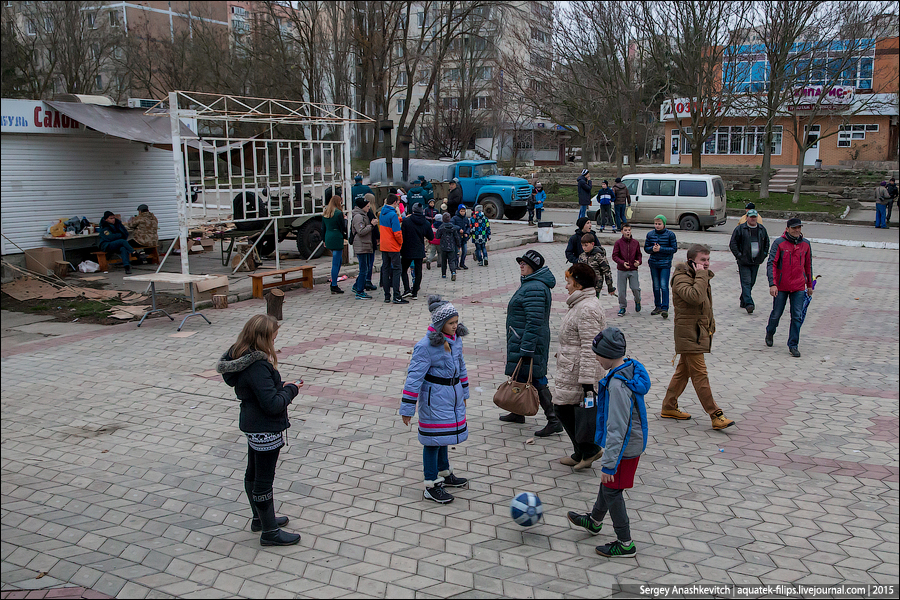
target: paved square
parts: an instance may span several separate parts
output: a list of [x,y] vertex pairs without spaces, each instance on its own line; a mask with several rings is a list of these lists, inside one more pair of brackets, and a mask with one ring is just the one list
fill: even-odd
[[[618,583],[779,583],[800,582],[897,583],[898,575],[898,257],[895,251],[813,245],[815,267],[821,278],[800,341],[801,359],[789,357],[786,318],[771,349],[762,343],[769,302],[763,276],[755,289],[758,311],[750,316],[738,308],[738,273],[729,252],[713,252],[714,298],[718,330],[708,362],[713,393],[736,427],[713,432],[690,387],[680,405],[696,417],[684,423],[658,419],[660,401],[673,369],[672,321],[650,316],[652,291],[646,266],[640,271],[645,311],[616,317],[616,300],[602,295],[608,321],[625,330],[630,354],[647,365],[654,386],[647,397],[651,438],[634,488],[626,493],[638,558],[614,562],[595,555],[594,546],[614,536],[610,522],[595,539],[569,526],[565,512],[590,508],[599,484],[598,471],[576,472],[556,462],[570,447],[564,435],[525,444],[544,419],[529,418],[526,425],[502,425],[490,397],[504,377],[506,303],[519,282],[515,248],[493,252],[487,269],[473,265],[454,282],[425,270],[423,293],[442,293],[455,303],[471,333],[464,349],[473,391],[468,407],[469,441],[449,451],[453,467],[472,482],[449,506],[422,500],[421,445],[396,414],[410,351],[429,323],[425,299],[401,307],[329,294],[326,287],[287,293],[278,344],[282,375],[303,377],[306,385],[290,410],[293,426],[276,475],[276,501],[303,539],[296,547],[262,549],[249,529],[249,510],[242,487],[247,445],[237,427],[238,402],[212,369],[248,317],[265,310],[264,300],[246,301],[209,314],[214,324],[188,323],[191,337],[178,337],[167,319],[117,326],[15,348],[2,359],[2,591],[71,586],[119,597],[599,597]],[[538,493],[545,507],[545,522],[527,531],[512,523],[507,506],[514,493],[527,490]],[[537,244],[557,278],[551,326],[555,336],[565,309],[563,245]]]

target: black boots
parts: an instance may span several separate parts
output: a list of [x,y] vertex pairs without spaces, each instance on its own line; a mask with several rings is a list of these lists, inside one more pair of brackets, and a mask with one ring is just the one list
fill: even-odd
[[545,437],[562,432],[564,430],[562,425],[555,413],[550,392],[549,387],[543,387],[538,389],[539,399],[542,408],[548,421],[546,426],[533,434],[537,437]]
[[[252,482],[245,480],[245,490],[248,500],[250,500],[250,505],[252,513],[251,526],[251,532],[262,532],[262,524],[258,514],[256,506],[252,500]],[[285,516],[276,516],[275,519],[277,527],[282,527],[288,524],[289,518]]]
[[[259,518],[262,531],[259,543],[263,546],[285,546],[298,544],[301,538],[300,534],[294,534],[283,532],[279,527],[279,519],[275,515],[273,495],[271,490],[266,494],[261,496],[251,495],[251,502],[255,508],[255,513]],[[286,525],[287,518],[281,517]]]

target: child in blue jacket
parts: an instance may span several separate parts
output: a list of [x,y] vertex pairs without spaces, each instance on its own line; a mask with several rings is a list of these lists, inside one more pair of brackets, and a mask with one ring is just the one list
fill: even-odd
[[466,421],[466,401],[469,397],[468,376],[462,353],[462,337],[468,335],[468,330],[459,321],[458,312],[452,304],[436,295],[428,297],[432,325],[428,327],[428,333],[414,347],[403,392],[400,414],[405,425],[409,425],[417,407],[419,412],[418,440],[423,446],[423,459],[425,482],[424,498],[443,504],[452,502],[454,498],[444,487],[465,487],[468,480],[456,476],[450,466],[447,447],[464,442],[468,436]]
[[630,525],[626,510],[623,490],[633,488],[634,476],[641,455],[646,448],[648,437],[647,415],[644,399],[650,388],[650,378],[644,366],[638,361],[625,357],[626,343],[624,335],[618,328],[608,327],[596,336],[591,347],[607,374],[599,383],[597,402],[596,444],[604,447],[601,463],[601,484],[596,501],[590,513],[582,514],[572,511],[567,515],[570,522],[585,529],[593,535],[599,535],[605,515],[610,513],[617,540],[595,548],[597,553],[607,557],[634,557],[637,551],[631,538]]
[[543,189],[542,185],[539,181],[535,186],[534,207],[537,221],[540,222],[541,219],[545,201],[547,197],[546,193]]
[[655,315],[661,314],[663,318],[668,318],[669,300],[669,283],[673,256],[678,252],[677,241],[674,233],[666,228],[667,222],[666,217],[660,214],[654,218],[654,230],[649,232],[645,239],[644,249],[648,256],[648,265],[650,269],[654,294],[655,308],[650,314]]

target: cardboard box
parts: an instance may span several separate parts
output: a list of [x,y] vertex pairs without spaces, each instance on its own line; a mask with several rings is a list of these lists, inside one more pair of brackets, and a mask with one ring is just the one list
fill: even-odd
[[61,248],[42,247],[26,250],[25,251],[26,269],[44,275],[52,275],[57,261],[63,261],[63,253]]
[[211,300],[213,295],[222,294],[227,294],[229,289],[229,281],[227,276],[220,276],[194,283],[194,296],[196,301],[204,301]]
[[204,251],[213,251],[215,241],[212,238],[204,237],[200,239],[200,245],[203,247]]

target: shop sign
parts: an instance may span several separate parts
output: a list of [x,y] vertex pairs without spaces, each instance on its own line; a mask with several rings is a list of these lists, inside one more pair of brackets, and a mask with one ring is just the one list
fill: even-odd
[[39,100],[2,99],[0,110],[0,132],[8,133],[69,134],[80,132],[83,128],[81,123],[51,108]]
[[680,99],[668,100],[663,101],[661,108],[661,120],[665,121],[674,118],[681,119],[690,117],[692,112],[699,112],[710,115],[721,115],[723,111],[723,106],[722,102],[708,102],[704,105],[699,104],[695,99],[681,98]]
[[833,86],[829,88],[819,85],[810,85],[796,88],[792,91],[793,103],[786,108],[793,111],[813,110],[819,108],[843,108],[853,103],[855,96],[855,88],[851,86]]

